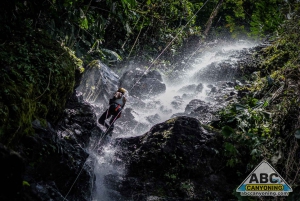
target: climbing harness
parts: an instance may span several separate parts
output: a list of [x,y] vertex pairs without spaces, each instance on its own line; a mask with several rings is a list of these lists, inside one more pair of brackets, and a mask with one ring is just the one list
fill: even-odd
[[121,107],[122,106],[118,105],[115,110],[116,111],[118,111]]

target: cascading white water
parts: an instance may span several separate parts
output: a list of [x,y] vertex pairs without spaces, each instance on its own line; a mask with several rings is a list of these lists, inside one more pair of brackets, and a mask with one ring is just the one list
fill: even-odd
[[[183,98],[184,94],[189,94],[189,91],[180,91],[181,88],[193,84],[197,85],[202,81],[191,79],[199,70],[208,66],[213,63],[221,62],[226,60],[230,60],[230,62],[236,62],[237,58],[232,57],[233,54],[242,49],[254,47],[257,44],[245,41],[240,41],[233,44],[223,44],[210,49],[200,57],[193,61],[192,68],[185,69],[183,76],[179,79],[166,82],[166,92],[157,96],[142,101],[146,102],[147,108],[138,108],[134,105],[130,105],[130,96],[128,99],[129,103],[127,107],[131,107],[134,111],[133,114],[136,121],[142,124],[147,124],[148,126],[143,132],[132,129],[131,132],[114,134],[111,139],[135,136],[143,134],[151,127],[155,124],[150,122],[148,118],[150,116],[157,115],[159,118],[156,123],[160,122],[162,122],[168,119],[174,114],[184,112],[185,106],[193,99],[199,99],[205,101],[208,90],[207,85],[212,83],[207,82],[205,83],[202,82],[204,88],[201,93],[194,94],[193,96],[187,96]],[[95,193],[93,197],[93,201],[106,201],[115,200],[110,197],[112,194],[115,195],[118,193],[107,187],[105,183],[105,176],[113,174],[122,175],[125,167],[119,166],[117,167],[113,165],[114,155],[116,148],[109,143],[103,146],[102,155],[93,154],[96,159],[95,168],[96,184]],[[171,104],[176,96],[181,98],[181,104],[177,107]],[[118,126],[118,120],[114,125]],[[108,103],[102,103],[105,105]]]
[[115,160],[115,156],[116,148],[109,144],[108,144],[104,146],[102,152],[101,150],[101,155],[99,155],[95,152],[91,153],[94,155],[92,157],[95,159],[94,170],[96,178],[95,183],[96,187],[96,191],[94,195],[92,200],[95,201],[107,201],[112,200],[110,195],[113,195],[118,196],[118,192],[112,189],[107,188],[105,185],[105,176],[109,175],[120,175],[124,172],[124,168],[123,166],[119,166],[117,167],[113,165],[113,160]]

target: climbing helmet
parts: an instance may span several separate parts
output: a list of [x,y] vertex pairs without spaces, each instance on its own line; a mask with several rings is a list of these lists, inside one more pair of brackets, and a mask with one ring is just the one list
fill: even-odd
[[119,87],[118,92],[122,92],[120,93],[125,94],[126,90],[127,89],[121,88],[120,89]]

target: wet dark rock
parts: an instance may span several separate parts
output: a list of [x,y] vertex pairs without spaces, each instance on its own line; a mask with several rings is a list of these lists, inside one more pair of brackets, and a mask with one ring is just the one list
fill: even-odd
[[182,98],[179,96],[174,96],[173,99],[174,97],[174,101],[171,102],[171,106],[175,109],[179,109],[183,106],[183,102],[184,102]]
[[234,82],[229,81],[225,83],[227,84],[226,85],[229,87],[234,87],[235,86]]
[[197,72],[195,74],[192,79],[203,82],[212,82],[224,80],[229,80],[233,79],[236,75],[236,66],[232,65],[233,64],[229,61],[224,61],[220,63],[215,62],[202,69],[201,69]]
[[157,109],[161,104],[161,102],[159,101],[150,101],[152,102],[148,102],[146,105],[146,108],[149,109]]
[[183,94],[182,97],[182,99],[190,99],[194,97],[194,94]]
[[182,93],[189,92],[187,93],[194,92],[196,90],[197,86],[198,85],[192,84],[190,85],[188,85],[183,87],[178,90],[178,92],[184,92]]
[[[193,100],[190,102],[190,106],[191,106],[188,111],[190,110],[189,115],[187,116],[193,117],[199,120],[201,123],[206,124],[207,124],[217,119],[217,112],[220,108],[219,104],[212,105],[206,102],[202,101],[197,101]],[[224,105],[221,106],[224,107]]]
[[116,134],[125,133],[130,131],[136,127],[139,123],[135,118],[133,114],[134,112],[135,111],[131,108],[126,108],[122,111],[121,116],[117,121],[116,120],[115,126],[116,131],[114,133]]
[[172,113],[172,109],[165,108],[162,104],[162,107],[161,105],[159,109],[162,113],[166,114],[168,114]]
[[235,80],[234,85],[235,86],[243,86],[243,85],[239,80]]
[[173,98],[175,99],[173,100],[182,101],[182,98],[179,96],[174,96]]
[[174,109],[180,109],[180,107],[181,107],[183,102],[179,100],[174,100],[176,101],[172,101],[171,104]]
[[97,119],[95,113],[92,106],[88,103],[84,101],[83,102],[82,93],[76,91],[70,98],[67,104],[63,115],[61,119],[58,123],[58,133],[59,137],[64,138],[74,138],[75,141],[82,146],[85,147],[89,144],[90,132],[97,124]]
[[119,86],[119,76],[116,74],[108,67],[104,64],[99,61],[100,60],[96,60],[92,62],[86,67],[83,77],[82,75],[80,86],[76,90],[79,91],[83,93],[83,97],[86,101],[91,102],[108,102],[108,101],[117,89],[116,86]]
[[[86,150],[92,135],[96,135],[100,136],[102,132],[97,126],[96,117],[92,106],[83,100],[82,95],[74,92],[67,104],[63,116],[54,128],[48,123],[44,124],[37,120],[33,121],[33,125],[36,135],[32,136],[26,136],[21,139],[19,147],[20,153],[25,161],[25,168],[24,179],[27,183],[23,189],[23,193],[24,201],[36,201],[63,200],[72,186],[72,189],[65,200],[84,201],[89,199],[91,191],[93,185],[91,181],[93,173],[93,168],[89,161],[85,162],[89,155]],[[73,187],[72,185],[81,170],[81,173]]]
[[127,172],[125,176],[122,180],[122,185],[118,185],[118,191],[126,198],[139,195],[138,200],[145,200],[150,197],[154,199],[167,200],[228,200],[233,198],[232,191],[236,185],[232,175],[235,174],[233,170],[229,169],[225,166],[226,162],[225,158],[220,155],[222,144],[222,140],[217,134],[202,127],[197,119],[187,117],[178,117],[156,125],[148,132],[141,136],[118,140],[122,150],[117,154],[126,161]]
[[242,98],[250,93],[251,92],[247,89],[245,88],[243,89],[238,91],[238,97],[241,98]]
[[64,198],[64,197],[59,191],[55,183],[53,182],[46,182],[42,181],[38,183],[34,183],[31,187],[32,192],[33,190],[33,194],[38,195],[41,201],[58,200],[63,200]]
[[178,113],[172,114],[171,118],[179,117],[184,116],[192,117],[190,116],[192,115],[182,112]]
[[189,113],[193,110],[201,106],[206,105],[208,104],[204,101],[198,99],[194,99],[190,101],[188,105],[187,105],[185,109],[185,113]]
[[136,69],[127,71],[124,73],[120,79],[120,86],[129,89],[133,89],[129,91],[131,96],[132,95],[136,96],[140,98],[147,98],[150,96],[154,96],[162,93],[166,91],[166,86],[163,82],[161,74],[157,71],[156,70],[152,71],[149,72],[145,74],[145,72],[137,68]]
[[225,101],[229,101],[233,99],[233,97],[229,97],[225,99]]
[[133,96],[129,96],[127,99],[126,107],[132,107],[140,109],[142,109],[146,107],[146,103],[144,101],[137,97]]
[[230,59],[220,62],[216,62],[212,63],[204,68],[195,73],[193,77],[194,80],[198,80],[203,82],[226,81],[231,81],[235,79],[239,79],[241,77],[246,74],[250,75],[252,73],[258,70],[260,65],[260,58],[257,56],[253,56],[254,51],[259,53],[265,47],[259,45],[249,49],[245,49],[237,51],[234,50],[230,52],[219,52],[219,55],[232,55],[229,57],[237,59],[237,61],[233,61]]
[[0,159],[1,163],[0,180],[0,200],[3,201],[16,201],[21,200],[21,194],[22,188],[23,176],[25,169],[25,164],[23,158],[17,153],[0,144]]
[[146,118],[150,123],[155,124],[160,122],[161,118],[158,114],[153,115],[149,116]]
[[237,94],[237,92],[233,91],[231,91],[230,94],[230,96],[233,96]]
[[204,87],[202,83],[199,83],[196,88],[196,92],[197,92],[201,93]]
[[210,93],[216,93],[217,91],[217,87],[213,86],[215,87],[212,87]]

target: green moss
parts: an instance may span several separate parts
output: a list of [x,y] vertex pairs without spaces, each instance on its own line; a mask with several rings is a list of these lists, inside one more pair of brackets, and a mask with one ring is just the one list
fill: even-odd
[[177,118],[173,118],[168,120],[165,122],[168,124],[176,123],[175,122]]
[[24,135],[29,135],[34,133],[31,124],[33,120],[38,119],[44,125],[46,125],[46,120],[52,122],[56,122],[60,116],[65,106],[67,100],[73,91],[75,80],[75,71],[78,70],[82,72],[82,61],[75,57],[74,53],[67,48],[62,47],[57,43],[40,32],[32,32],[29,34],[16,34],[11,41],[1,41],[0,50],[1,69],[0,77],[1,81],[0,102],[1,107],[0,112],[0,142],[7,145],[12,146],[17,143],[20,138]]
[[29,188],[30,184],[26,181],[23,181],[22,184],[24,186],[28,186]]

